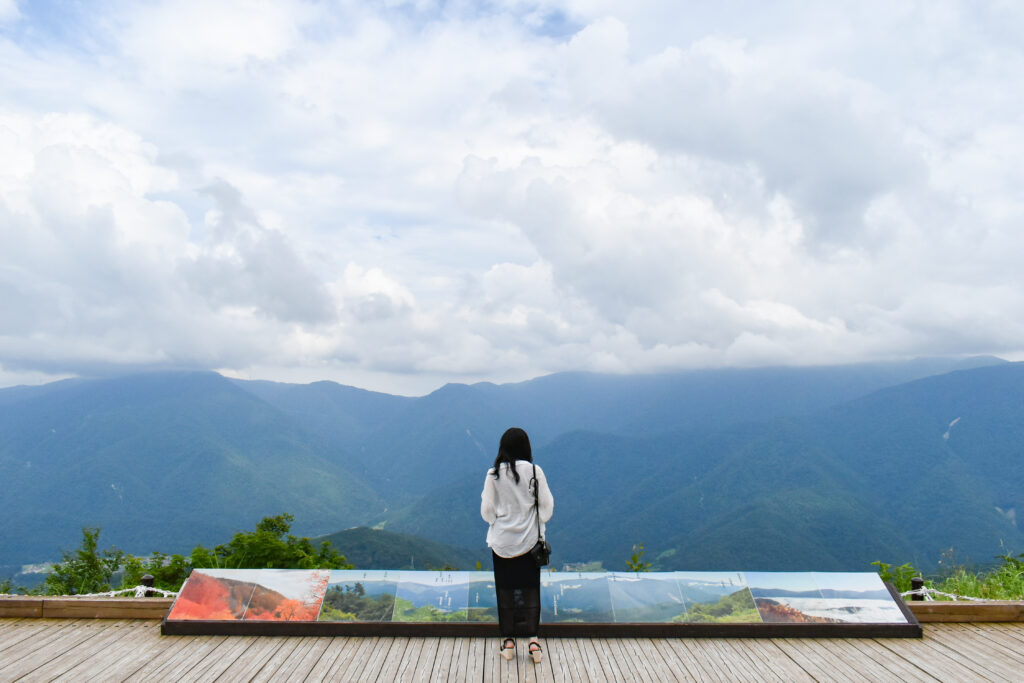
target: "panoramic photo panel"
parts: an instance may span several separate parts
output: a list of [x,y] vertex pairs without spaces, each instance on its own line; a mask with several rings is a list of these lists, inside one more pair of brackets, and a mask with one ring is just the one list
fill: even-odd
[[732,572],[697,571],[698,572],[674,572],[685,607],[685,613],[679,615],[671,620],[678,623],[761,623],[762,620],[742,573]]
[[614,572],[607,577],[610,597],[616,623],[627,623],[671,622],[685,614],[686,610],[675,572],[634,572],[624,573]]
[[329,575],[327,570],[223,569],[200,568],[192,571],[168,615],[168,620],[253,620],[312,621],[316,619]]
[[744,575],[763,621],[767,623],[838,623],[838,619],[828,615],[829,609],[811,573],[807,572],[745,572]]
[[568,622],[611,623],[615,621],[615,616],[611,601],[609,590],[608,573],[566,573],[543,571],[541,575],[541,621],[549,623]]
[[243,617],[244,621],[316,621],[330,575],[330,570],[310,570],[260,569],[254,580],[255,586]]
[[843,622],[866,623],[907,623],[907,619],[878,575],[872,572],[813,572],[812,577],[821,594],[827,611],[823,615]]
[[468,605],[469,585],[475,572],[463,571],[414,572],[416,571],[401,572],[396,594],[393,621],[420,622],[461,622],[468,621]]
[[256,585],[249,579],[255,578],[254,570],[205,569],[194,569],[184,583],[168,615],[168,620],[241,620]]
[[392,621],[399,572],[384,570],[332,570],[319,615],[319,621],[362,622]]
[[479,622],[498,622],[497,607],[497,600],[493,572],[480,572],[470,572],[468,599],[468,621]]

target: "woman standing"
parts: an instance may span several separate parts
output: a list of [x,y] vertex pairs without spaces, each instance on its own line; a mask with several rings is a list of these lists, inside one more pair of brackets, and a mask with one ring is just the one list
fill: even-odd
[[533,464],[529,437],[523,429],[513,427],[507,430],[501,438],[498,453],[492,468],[488,470],[481,498],[481,516],[490,526],[486,540],[492,550],[500,632],[504,639],[500,652],[507,661],[515,657],[515,636],[529,636],[528,652],[535,663],[541,662],[542,650],[537,636],[540,613],[540,570],[529,552],[538,541],[538,532],[544,537],[544,523],[550,519],[553,511],[553,500],[542,469]]

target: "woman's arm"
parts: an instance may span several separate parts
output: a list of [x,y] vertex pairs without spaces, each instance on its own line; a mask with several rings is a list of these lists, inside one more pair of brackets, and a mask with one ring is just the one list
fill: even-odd
[[493,524],[497,518],[496,509],[496,489],[494,477],[488,472],[481,496],[481,506],[480,510],[481,516],[488,524]]
[[546,478],[541,468],[537,466],[538,494],[538,511],[541,521],[546,522],[552,517],[554,504],[552,495],[547,483]]

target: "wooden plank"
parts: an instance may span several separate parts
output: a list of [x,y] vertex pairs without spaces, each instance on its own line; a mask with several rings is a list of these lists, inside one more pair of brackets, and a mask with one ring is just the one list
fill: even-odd
[[966,634],[962,637],[968,638],[979,650],[997,652],[999,657],[1007,659],[1017,664],[1020,668],[1024,668],[1024,648],[1021,641],[1004,636],[1000,631],[985,624],[961,623],[963,624],[947,625],[941,630],[948,630],[952,633],[959,634]]
[[415,674],[420,665],[426,663],[419,660],[425,649],[427,641],[435,639],[419,638],[411,638],[403,652],[401,658],[397,663],[392,679],[395,681],[408,681],[415,680]]
[[605,675],[609,680],[620,681],[633,680],[631,677],[627,679],[627,674],[622,672],[612,647],[612,640],[605,638],[599,639],[590,639],[586,640],[586,644],[593,649],[595,658],[600,665]]
[[1002,679],[1002,676],[993,677],[988,671],[988,667],[974,660],[956,648],[951,648],[941,642],[935,635],[931,633],[931,637],[925,638],[920,645],[921,649],[927,651],[928,655],[934,657],[940,655],[944,656],[946,660],[955,662],[964,669],[969,670],[975,679],[985,679],[989,680]]
[[38,670],[35,674],[46,680],[80,681],[94,679],[101,674],[109,680],[121,680],[142,665],[145,661],[170,644],[159,639],[159,623],[153,620],[125,620],[116,641],[101,650],[91,647],[85,648],[86,657],[78,664],[54,678],[56,674],[48,667]]
[[876,641],[857,639],[847,642],[849,648],[858,652],[862,657],[871,659],[891,673],[887,678],[891,678],[903,681],[932,681],[936,679],[910,662],[896,655],[891,651],[881,646]]
[[593,639],[585,638],[574,638],[573,642],[578,650],[579,660],[583,666],[584,676],[596,681],[609,681],[614,680],[610,675],[610,671],[602,660],[598,651],[595,647]]
[[42,617],[42,601],[36,598],[31,598],[0,596],[0,617],[6,618],[23,617],[37,618]]
[[491,681],[496,680],[496,659],[500,658],[497,653],[498,641],[496,638],[485,638],[483,646],[483,681]]
[[721,663],[720,671],[730,680],[756,680],[760,678],[748,665],[744,657],[737,657],[735,653],[731,648],[728,640],[722,639],[720,640],[711,640],[700,643],[702,649],[716,657]]
[[169,642],[168,647],[158,653],[153,657],[142,663],[137,667],[123,675],[122,680],[159,680],[158,672],[166,668],[179,657],[182,651],[192,651],[200,640],[206,638],[195,636],[176,638],[161,638],[162,641]]
[[41,641],[34,641],[27,644],[27,649],[0,669],[0,677],[4,680],[14,680],[26,676],[47,663],[64,655],[82,643],[96,637],[104,632],[104,624],[90,621],[75,621],[66,628],[56,631],[57,637],[51,636]]
[[1013,639],[1024,643],[1024,625],[1012,624],[989,624],[985,626],[998,632],[1005,637]]
[[912,601],[906,603],[920,623],[951,622],[1024,622],[1024,601]]
[[[830,657],[822,657],[820,652],[806,646],[806,641],[799,640],[779,639],[773,642],[795,662],[816,679],[826,678],[836,680],[852,680],[845,673],[842,668],[836,667],[832,662]],[[853,680],[868,680],[864,677],[855,674]]]
[[49,660],[42,666],[34,670],[30,677],[34,679],[48,680],[64,676],[68,678],[73,676],[68,671],[75,671],[80,680],[86,678],[89,670],[96,667],[98,659],[105,663],[118,660],[144,630],[136,627],[137,622],[133,620],[119,620],[102,623],[95,636],[78,644],[74,647]]
[[278,650],[286,639],[285,637],[257,637],[243,654],[236,658],[221,674],[219,680],[230,681],[249,681],[255,676]]
[[125,658],[138,659],[138,652],[147,648],[158,633],[158,622],[152,621],[125,620],[104,624],[103,634],[81,644],[63,657],[54,660],[34,671],[30,677],[44,680],[59,679],[80,681],[90,679],[100,675],[110,676],[111,670],[118,668]]
[[550,671],[552,680],[558,683],[573,683],[580,680],[574,676],[573,668],[569,664],[568,656],[564,648],[562,639],[549,639],[541,640],[545,653],[545,660],[548,664]]
[[420,665],[411,670],[411,676],[409,680],[416,681],[423,683],[430,680],[430,676],[439,651],[442,639],[434,638],[424,639],[423,647],[420,656]]
[[[643,680],[805,680],[809,678],[844,680],[1024,680],[1024,623],[930,624],[923,640],[803,639],[770,640],[582,639],[545,639],[545,660],[537,667],[527,660],[525,638],[520,641],[516,659],[511,664],[498,657],[498,638],[351,639],[347,638],[159,637],[156,622],[26,619],[6,622],[0,641],[0,680],[26,675],[31,679],[104,680],[138,679],[249,680],[259,671],[261,677],[348,680],[538,681]],[[293,645],[284,652],[278,652],[285,641]],[[263,666],[274,658],[274,666]]]
[[392,642],[386,655],[377,669],[375,680],[389,682],[394,681],[397,676],[398,665],[400,664],[406,650],[410,645],[411,638],[395,638]]
[[131,622],[117,622],[102,624],[95,624],[86,621],[79,632],[80,637],[68,637],[63,641],[55,642],[53,647],[44,648],[20,660],[21,672],[11,668],[5,669],[4,675],[12,679],[23,677],[45,680],[53,678],[74,667],[97,652],[102,652],[109,643],[116,643],[116,637],[121,633],[114,627]]
[[688,650],[694,659],[698,661],[700,666],[706,673],[710,680],[731,680],[737,677],[732,673],[728,662],[722,658],[721,653],[715,645],[715,640],[703,640],[681,641],[682,647]]
[[639,648],[637,639],[615,639],[615,644],[625,665],[632,670],[634,676],[641,680],[648,681],[662,680],[657,674],[657,670],[653,663],[648,661],[646,654]]
[[976,673],[946,656],[941,652],[925,646],[927,638],[923,641],[910,643],[905,641],[891,640],[879,640],[875,641],[882,647],[888,649],[933,677],[943,681],[976,681],[979,677]]
[[269,657],[265,658],[262,665],[248,680],[255,681],[267,681],[283,675],[289,670],[282,665],[292,657],[296,649],[300,648],[304,651],[309,645],[312,639],[297,637],[284,637],[278,639],[278,646]]
[[313,640],[310,646],[301,660],[296,660],[287,673],[285,680],[286,683],[292,681],[300,682],[306,680],[313,668],[317,665],[319,661],[325,654],[332,640],[330,637],[321,637]]
[[649,681],[657,680],[655,674],[648,666],[643,657],[639,656],[637,649],[632,644],[634,639],[614,638],[612,642],[621,670],[628,670],[628,677],[624,680]]
[[[853,647],[849,641],[840,639],[830,639],[826,641],[814,641],[815,645],[824,656],[831,652],[835,658],[838,664],[852,669],[872,680],[888,680],[894,677],[895,672],[881,663],[875,658],[867,655],[863,650]],[[915,677],[920,680],[922,675],[918,672]]]
[[[165,651],[178,645],[174,639],[165,639],[160,637],[158,623],[147,622],[145,628],[139,630],[139,637],[131,640],[126,639],[127,646],[119,653],[109,658],[103,653],[97,653],[79,667],[61,677],[61,680],[76,681],[88,680],[121,681],[132,675],[148,663],[162,656]],[[134,621],[135,629],[140,622]]]
[[708,658],[695,643],[682,640],[664,639],[665,646],[671,649],[672,653],[685,663],[685,669],[688,674],[688,678],[695,680],[713,680],[717,678],[717,673]]
[[195,637],[186,648],[174,652],[172,656],[166,658],[158,669],[150,673],[143,669],[132,675],[128,680],[176,680],[181,679],[199,663],[210,652],[214,650],[228,638],[224,636]]
[[[324,638],[302,638],[297,642],[288,655],[279,665],[273,677],[275,681],[283,681],[295,679],[304,680],[306,675],[322,654],[326,644]],[[252,680],[260,680],[259,674]]]
[[452,645],[452,657],[448,671],[447,680],[451,683],[465,683],[466,679],[466,645],[469,639],[465,638],[454,638]]
[[550,679],[550,671],[545,671],[545,664],[542,657],[541,664],[535,664],[528,652],[529,638],[525,638],[518,641],[520,651],[521,661],[519,665],[519,671],[520,675],[519,680],[525,683],[549,683]]
[[6,621],[9,628],[0,634],[0,656],[4,655],[6,651],[11,649],[20,642],[44,630],[61,625],[57,623],[34,619],[11,619]]
[[356,639],[345,637],[340,638],[328,638],[328,645],[324,652],[317,662],[307,674],[307,680],[314,681],[329,680],[328,673],[340,657],[344,657],[345,652],[350,649],[354,649]]
[[343,650],[338,655],[322,680],[338,680],[342,681],[355,680],[360,676],[365,669],[365,662],[379,644],[380,638],[350,638],[342,642]]
[[[508,683],[518,683],[520,680],[519,676],[518,647],[517,642],[517,656],[510,660],[506,660],[501,656],[499,650],[504,640],[500,637],[492,641],[491,656],[494,664],[493,673],[495,681],[502,681]],[[446,679],[436,679],[439,680],[448,680]]]
[[382,666],[395,642],[395,638],[381,638],[375,645],[369,656],[365,662],[365,665],[360,673],[360,677],[373,679],[376,677],[367,674],[379,671]]
[[588,656],[586,656],[580,646],[580,640],[573,638],[562,638],[558,639],[566,653],[567,660],[572,664],[575,680],[582,681],[596,680],[602,674],[598,665],[596,674],[592,673],[593,665]]
[[1020,663],[1006,658],[994,643],[980,638],[977,634],[953,625],[953,628],[938,628],[928,632],[929,640],[936,642],[948,649],[951,657],[955,658],[988,677],[1010,680],[1024,670]]
[[468,656],[466,668],[468,681],[484,681],[484,660],[486,656],[486,638],[480,637],[475,637],[470,640],[467,655]]
[[662,638],[651,638],[650,643],[660,654],[668,669],[675,676],[676,680],[688,683],[700,680],[695,672],[700,672],[700,668],[695,661],[691,661],[691,656],[688,650],[678,647],[678,643]]
[[41,608],[43,618],[111,618],[115,619],[136,618],[145,618],[162,619],[166,614],[172,601],[158,598],[143,599],[52,597],[43,597]]
[[779,678],[785,681],[810,681],[814,679],[807,670],[802,667],[795,661],[772,640],[756,639],[749,639],[742,641],[751,653],[751,657],[757,662],[763,662],[762,666],[769,666]]
[[22,640],[4,652],[3,660],[0,664],[0,679],[7,675],[4,672],[10,667],[15,666],[25,658],[37,651],[49,648],[65,648],[76,636],[83,624],[91,623],[75,620],[52,622],[31,637]]
[[646,639],[634,639],[630,641],[638,652],[638,656],[643,657],[646,662],[648,670],[652,671],[654,680],[675,682],[682,680],[679,673],[675,671],[656,644],[654,639],[644,638]]
[[210,652],[191,669],[187,673],[188,680],[203,683],[209,683],[218,679],[225,670],[241,657],[251,647],[255,640],[255,636],[226,639]]
[[431,666],[431,680],[438,681],[447,681],[449,672],[451,668],[451,660],[454,655],[455,638],[441,638],[435,659]]
[[750,644],[758,639],[750,639],[738,640],[730,639],[720,642],[724,649],[730,651],[732,661],[736,662],[738,667],[742,669],[744,677],[748,677],[753,680],[774,681],[781,683],[790,679],[782,676],[778,673],[770,660],[753,658]]

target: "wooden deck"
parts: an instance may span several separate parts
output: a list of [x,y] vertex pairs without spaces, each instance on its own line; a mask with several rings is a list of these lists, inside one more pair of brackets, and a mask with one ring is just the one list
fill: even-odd
[[700,681],[925,680],[972,681],[977,680],[1024,681],[1024,623],[924,624],[924,639],[659,639],[655,638],[547,639],[545,663],[537,666],[526,660],[522,642],[517,660],[507,663],[497,655],[497,638],[349,638],[222,636],[160,636],[158,620],[0,618],[0,680],[58,680],[321,681]]

